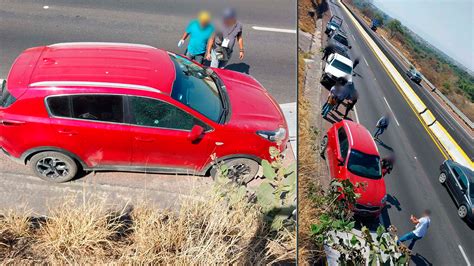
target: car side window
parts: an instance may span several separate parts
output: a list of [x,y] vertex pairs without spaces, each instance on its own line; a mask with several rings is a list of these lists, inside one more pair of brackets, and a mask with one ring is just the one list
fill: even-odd
[[168,103],[158,100],[149,98],[130,96],[130,110],[132,117],[132,123],[137,125],[161,128],[184,130],[190,131],[194,125],[198,125],[202,127],[206,130],[210,129],[210,127],[190,114]]
[[342,127],[338,129],[338,138],[340,147],[340,152],[342,157],[345,158],[347,157],[348,149],[349,148],[348,139],[345,131],[343,127]]
[[71,98],[68,96],[55,96],[53,97],[49,97],[47,100],[47,104],[50,112],[53,116],[64,117],[71,117],[71,112],[69,99]]
[[123,106],[123,97],[118,95],[75,95],[71,96],[72,116],[73,118],[98,121],[124,123]]
[[468,181],[466,176],[465,175],[461,175],[459,179],[461,187],[464,189],[467,189],[468,187]]

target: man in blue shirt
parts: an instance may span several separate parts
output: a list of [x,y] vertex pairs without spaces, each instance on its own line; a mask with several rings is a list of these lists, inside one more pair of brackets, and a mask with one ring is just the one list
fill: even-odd
[[178,47],[181,47],[184,43],[188,36],[190,36],[189,44],[188,44],[186,56],[192,60],[202,64],[207,50],[209,40],[212,35],[214,31],[214,27],[211,23],[211,15],[207,12],[203,11],[198,14],[198,18],[190,22],[187,27],[186,30],[181,39],[178,43]]

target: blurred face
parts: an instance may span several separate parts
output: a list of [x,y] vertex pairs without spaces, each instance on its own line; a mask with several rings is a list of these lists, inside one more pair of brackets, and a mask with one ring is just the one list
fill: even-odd
[[235,24],[236,23],[236,19],[234,18],[228,18],[223,20],[224,24],[224,25],[228,26],[231,26]]

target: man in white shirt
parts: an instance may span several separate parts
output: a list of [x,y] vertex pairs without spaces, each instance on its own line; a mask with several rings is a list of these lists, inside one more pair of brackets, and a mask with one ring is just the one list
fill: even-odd
[[412,215],[411,215],[410,219],[413,224],[415,224],[415,229],[412,231],[404,235],[399,239],[397,243],[399,244],[402,242],[409,241],[407,240],[412,240],[408,248],[411,250],[414,246],[415,242],[425,236],[430,225],[430,217],[431,211],[427,209],[423,212],[423,216],[419,219]]

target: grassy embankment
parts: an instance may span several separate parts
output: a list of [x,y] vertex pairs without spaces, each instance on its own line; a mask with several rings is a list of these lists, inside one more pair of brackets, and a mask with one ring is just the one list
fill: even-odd
[[0,210],[0,260],[6,264],[111,264],[208,265],[260,265],[281,262],[295,261],[295,250],[296,240],[295,233],[283,229],[276,233],[271,231],[267,222],[258,205],[249,202],[247,198],[241,198],[236,202],[219,190],[199,195],[201,200],[187,199],[182,201],[179,210],[160,210],[146,202],[132,206],[125,206],[121,208],[106,205],[105,201],[94,197],[86,199],[71,198],[66,200],[64,204],[50,208],[48,217],[38,217],[29,211],[21,210]]

